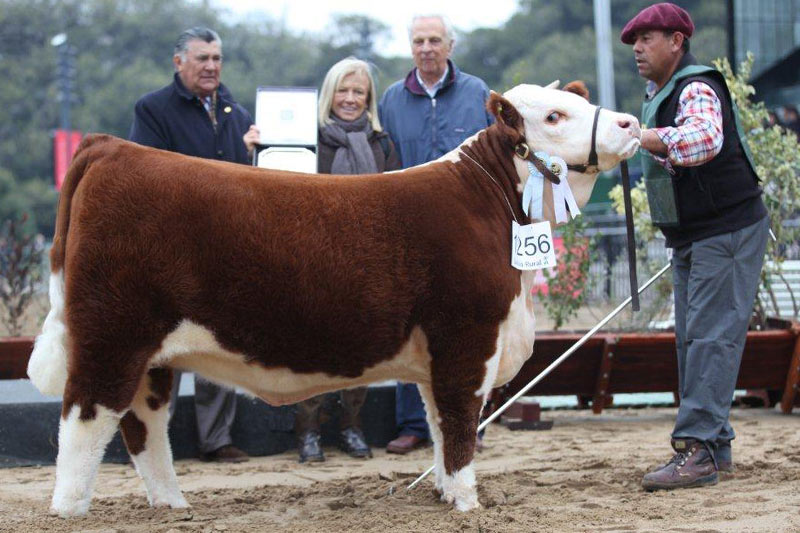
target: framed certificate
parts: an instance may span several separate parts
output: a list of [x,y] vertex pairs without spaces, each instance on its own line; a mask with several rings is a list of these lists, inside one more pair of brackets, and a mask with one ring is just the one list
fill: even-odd
[[260,131],[260,144],[266,146],[316,146],[318,129],[317,116],[318,97],[316,88],[300,87],[258,87],[256,98],[256,111],[255,122]]

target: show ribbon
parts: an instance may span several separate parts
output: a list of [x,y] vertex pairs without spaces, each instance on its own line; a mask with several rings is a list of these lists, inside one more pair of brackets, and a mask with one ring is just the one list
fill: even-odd
[[547,164],[552,171],[560,177],[560,184],[551,183],[553,194],[553,198],[555,217],[556,223],[565,223],[569,221],[567,213],[567,208],[572,219],[580,214],[580,210],[569,185],[567,177],[568,171],[566,162],[561,157],[552,156]]
[[[543,200],[544,178],[543,174],[529,161],[527,162],[529,173],[527,181],[523,191],[523,199],[522,204],[523,210],[531,219],[538,220],[543,220]],[[540,152],[539,154],[547,155]]]

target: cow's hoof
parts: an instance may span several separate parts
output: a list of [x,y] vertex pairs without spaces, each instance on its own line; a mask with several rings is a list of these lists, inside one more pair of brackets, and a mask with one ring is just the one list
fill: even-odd
[[460,499],[456,499],[455,508],[459,511],[464,512],[480,508],[481,506],[477,499],[476,495],[470,498]]
[[457,510],[462,511],[468,511],[476,508],[480,506],[477,495],[474,471],[471,464],[463,469],[458,471],[451,475],[443,475],[442,500],[446,502],[454,505]]
[[150,502],[151,507],[156,508],[162,508],[183,509],[191,507],[182,495],[178,495],[177,497],[167,498],[162,498],[156,499]]
[[477,495],[474,491],[472,494],[456,494],[452,493],[446,494],[442,494],[441,499],[446,503],[453,504],[454,508],[459,511],[464,512],[481,507],[481,506],[477,499]]
[[87,514],[89,509],[90,504],[89,500],[82,500],[68,504],[63,502],[53,502],[49,510],[49,513],[54,516],[58,516],[62,518],[67,518],[83,516]]

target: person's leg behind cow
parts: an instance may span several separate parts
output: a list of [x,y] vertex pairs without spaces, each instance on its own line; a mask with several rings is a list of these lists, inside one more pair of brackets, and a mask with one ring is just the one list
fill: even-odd
[[372,458],[372,452],[363,434],[360,412],[367,395],[368,387],[358,387],[353,389],[345,389],[340,392],[339,397],[341,403],[340,420],[339,447],[350,456],[356,458]]

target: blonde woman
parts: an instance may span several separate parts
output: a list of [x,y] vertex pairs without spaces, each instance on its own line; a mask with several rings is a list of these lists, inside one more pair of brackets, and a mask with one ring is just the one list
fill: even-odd
[[322,85],[319,103],[318,172],[333,174],[365,174],[400,169],[400,161],[387,133],[383,132],[377,113],[377,93],[369,66],[366,62],[349,56],[333,65],[327,73]]
[[[349,57],[338,62],[331,67],[324,78],[319,98],[318,172],[324,174],[366,174],[401,169],[400,159],[388,134],[383,131],[378,117],[377,104],[377,91],[368,63],[353,57]],[[242,138],[250,155],[259,140],[260,132],[253,124]]]
[[[320,93],[319,102],[318,172],[324,174],[368,174],[400,169],[400,160],[388,135],[382,131],[377,112],[377,92],[368,64],[350,56],[333,65],[325,76]],[[360,411],[366,396],[366,387],[340,391],[338,399],[341,407],[339,418],[340,426],[339,447],[353,457],[362,458],[372,457],[372,453],[361,430]],[[299,403],[297,412],[295,429],[299,439],[299,462],[316,462],[325,461],[320,442],[320,413],[324,400],[324,394]]]

